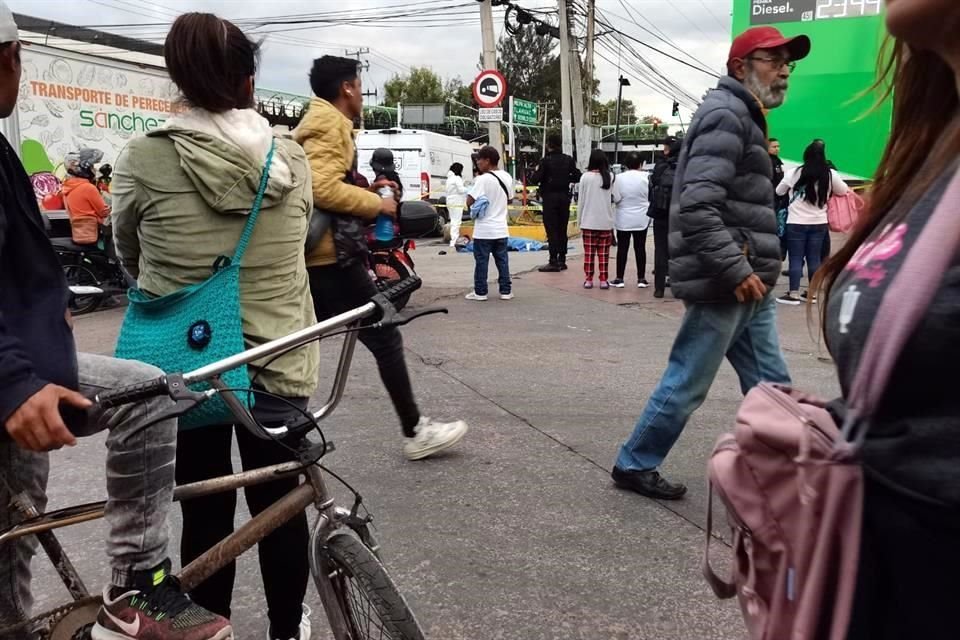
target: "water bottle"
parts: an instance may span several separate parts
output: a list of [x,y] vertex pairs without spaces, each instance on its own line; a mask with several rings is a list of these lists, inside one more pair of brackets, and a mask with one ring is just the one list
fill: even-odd
[[[395,236],[394,219],[388,215],[380,214],[376,220],[374,232],[374,237],[377,242],[388,242],[393,240]],[[378,191],[379,195],[384,199],[390,199],[394,198],[394,190],[388,186],[383,186]]]

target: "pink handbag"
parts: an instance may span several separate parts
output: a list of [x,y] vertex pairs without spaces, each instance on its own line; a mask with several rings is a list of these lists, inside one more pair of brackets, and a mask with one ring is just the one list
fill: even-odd
[[864,206],[864,199],[852,190],[844,196],[835,195],[829,198],[827,205],[827,213],[829,229],[835,232],[847,233],[852,229],[859,217],[860,212]]
[[[924,315],[960,245],[960,176],[958,172],[887,290],[875,318],[847,402],[847,416],[842,430],[838,428],[822,401],[783,386],[762,384],[748,392],[737,414],[734,432],[720,438],[708,463],[709,493],[703,574],[719,598],[738,596],[751,640],[843,640],[847,634],[857,578],[863,502],[863,474],[857,454],[901,350]],[[710,565],[714,492],[724,504],[733,533],[731,579],[720,579]]]

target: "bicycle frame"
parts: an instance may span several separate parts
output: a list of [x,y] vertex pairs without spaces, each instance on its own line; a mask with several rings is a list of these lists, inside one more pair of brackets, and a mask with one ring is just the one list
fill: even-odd
[[[336,640],[351,640],[349,625],[339,606],[332,582],[316,556],[319,541],[323,540],[352,513],[336,506],[318,465],[313,464],[309,449],[303,449],[302,456],[310,459],[281,464],[179,486],[174,490],[174,501],[182,501],[239,489],[298,474],[305,476],[306,482],[300,485],[182,569],[180,579],[184,590],[188,592],[313,504],[319,514],[311,532],[310,567]],[[0,535],[0,546],[28,535],[37,535],[76,604],[90,601],[90,596],[79,575],[53,534],[52,530],[101,518],[104,514],[105,501],[39,514],[24,494],[14,498],[15,506],[27,519]],[[360,321],[372,315],[379,307],[371,302],[362,306],[278,339],[182,375],[187,384],[209,381],[214,387],[220,375],[234,368],[319,339],[342,328],[356,329]],[[358,336],[352,329],[345,336],[332,389],[326,403],[312,414],[316,420],[322,420],[334,410],[342,398]],[[238,420],[246,420],[250,417],[239,415],[237,407],[244,411],[243,405],[227,403],[235,408]]]

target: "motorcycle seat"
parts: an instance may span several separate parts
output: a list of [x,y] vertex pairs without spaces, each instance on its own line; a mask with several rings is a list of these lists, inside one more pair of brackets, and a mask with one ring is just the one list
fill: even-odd
[[96,244],[86,245],[80,245],[73,242],[72,238],[66,237],[61,237],[57,238],[52,238],[51,243],[56,250],[80,253],[92,253],[103,252]]

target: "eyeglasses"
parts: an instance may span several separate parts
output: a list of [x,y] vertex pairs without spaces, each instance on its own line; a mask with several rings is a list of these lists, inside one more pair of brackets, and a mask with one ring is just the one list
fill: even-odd
[[760,61],[771,64],[776,71],[786,67],[792,72],[795,71],[797,64],[796,62],[787,61],[786,59],[778,57],[748,57],[747,60]]

